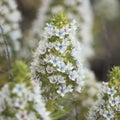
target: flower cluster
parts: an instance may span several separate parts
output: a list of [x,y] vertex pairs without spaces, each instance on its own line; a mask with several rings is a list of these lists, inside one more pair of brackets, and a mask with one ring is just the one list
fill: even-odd
[[[55,2],[57,1],[55,0],[45,0],[47,1],[41,0],[41,4],[37,14],[37,17],[33,23],[32,27],[27,35],[26,34],[25,40],[27,43],[25,47],[32,48],[33,50],[36,46],[39,39],[40,40],[41,39],[43,34],[39,34],[40,32],[43,33],[43,30],[46,22],[49,20],[50,16],[52,16],[62,11],[64,11],[65,12],[67,17],[71,20],[74,18],[77,22],[79,26],[79,30],[78,34],[77,34],[75,39],[79,40],[77,41],[82,41],[82,44],[81,42],[80,47],[82,50],[81,56],[83,57],[85,61],[87,61],[86,58],[91,57],[94,53],[92,47],[92,42],[93,40],[91,30],[92,32],[93,22],[93,18],[92,11],[91,7],[90,2],[89,0],[76,0],[69,2],[69,0],[63,0]],[[62,32],[64,31],[59,31]],[[61,34],[63,33],[58,33]]]
[[[92,81],[87,83],[87,85],[86,83],[81,93],[79,94],[81,95],[77,94],[73,94],[75,95],[71,97],[72,96],[68,96],[72,98],[71,99],[73,100],[69,101],[69,108],[72,108],[73,107],[72,111],[67,115],[67,120],[71,120],[75,119],[76,113],[77,111],[77,114],[78,118],[83,120],[87,120],[86,117],[89,111],[89,109],[91,109],[97,100],[97,96],[99,92],[101,85],[101,84],[93,79],[89,81]],[[74,105],[72,104],[73,102],[74,104]],[[92,118],[91,120],[93,120]]]
[[[2,26],[7,39],[10,41],[8,41],[9,47],[9,49],[12,53],[13,49],[14,51],[18,51],[20,47],[20,45],[18,39],[21,38],[21,32],[20,28],[19,23],[21,19],[21,16],[18,10],[17,11],[17,6],[15,0],[9,1],[11,0],[1,0],[0,3],[0,25]],[[4,47],[3,42],[2,36],[0,34],[0,41],[1,47]]]
[[[75,26],[71,24],[70,26],[68,25],[64,26],[62,29],[58,29],[50,24],[47,24],[47,28],[46,26],[45,29],[46,34],[45,34],[47,38],[51,38],[52,36],[56,36],[62,39],[66,37],[64,36],[68,34],[69,35],[72,31],[74,28],[72,27],[76,27]],[[74,32],[74,31],[73,30],[73,32]]]
[[[83,89],[81,93],[79,94],[75,94],[71,97],[72,96],[68,96],[73,100],[69,101],[69,107],[71,108],[73,107],[73,109],[72,110],[67,116],[68,119],[66,120],[71,120],[75,119],[76,113],[77,111],[78,116],[77,114],[78,118],[79,118],[83,120],[87,120],[86,117],[86,116],[88,113],[90,108],[92,108],[94,104],[97,100],[97,96],[99,92],[101,86],[101,82],[100,84],[99,82],[95,80],[95,76],[94,76],[93,72],[86,70],[85,71],[86,77],[89,77],[86,79],[85,80],[85,84]],[[88,82],[88,79],[89,79],[90,82]],[[76,106],[74,107],[72,106]]]
[[20,82],[16,83],[13,82],[5,84],[0,91],[0,120],[50,120],[49,116],[49,112],[46,111],[45,105],[42,99],[40,91],[40,87],[36,83],[32,81],[33,82],[28,83],[24,83]]
[[[92,120],[115,120],[113,119],[118,120],[120,119],[120,85],[119,81],[120,75],[120,68],[115,67],[110,74],[110,76],[113,78],[110,78],[110,82],[104,83],[106,82],[103,82],[101,87],[100,92],[98,96],[98,99],[96,103],[92,109],[91,110],[89,115],[89,119]],[[113,74],[114,72],[114,76]]]
[[44,36],[45,34],[45,40],[40,41],[39,44],[39,45],[35,53],[34,54],[34,59],[32,63],[31,64],[32,79],[36,78],[40,80],[42,84],[43,92],[44,94],[48,94],[49,95],[50,93],[55,94],[60,94],[58,95],[63,96],[67,93],[74,91],[79,91],[79,93],[81,89],[84,84],[83,78],[84,76],[82,73],[82,65],[80,61],[80,59],[77,53],[78,53],[76,46],[75,46],[70,38],[71,34],[74,35],[75,30],[76,28],[74,22],[70,24],[68,22],[66,18],[61,14],[57,14],[51,21],[51,23],[47,24],[47,27],[45,27],[45,31]]
[[1,85],[0,90],[0,120],[50,120],[49,113],[46,109],[46,106],[42,98],[41,94],[41,90],[39,84],[35,83],[37,82],[31,81],[29,80],[30,74],[29,74],[27,65],[24,62],[20,61],[16,61],[16,62],[14,65],[14,66],[11,71],[13,76],[12,81],[9,82],[3,85]]
[[[77,40],[78,38],[81,42],[82,55],[81,53],[82,59],[83,57],[86,63],[87,61],[85,60],[93,56],[94,54],[94,52],[92,46],[93,39],[92,34],[93,22],[94,21],[93,18],[92,8],[91,7],[90,0],[74,0],[74,1],[70,3],[69,0],[64,0],[64,1],[63,5],[64,3],[66,7],[62,8],[67,12],[67,15],[69,19],[74,18],[78,21],[79,25],[79,28],[80,30],[77,35]],[[72,7],[69,7],[70,6]],[[66,9],[67,8],[69,9]]]

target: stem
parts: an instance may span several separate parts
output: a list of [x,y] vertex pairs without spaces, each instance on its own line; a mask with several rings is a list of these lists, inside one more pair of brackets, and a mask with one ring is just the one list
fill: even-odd
[[6,54],[8,62],[8,67],[9,79],[11,82],[12,78],[11,67],[10,54],[9,53],[7,41],[5,37],[4,31],[1,25],[0,26],[1,32],[4,44],[5,44],[5,50],[6,48],[5,52],[6,50]]
[[75,119],[78,120],[79,120],[79,116],[77,108],[77,104],[75,102]]

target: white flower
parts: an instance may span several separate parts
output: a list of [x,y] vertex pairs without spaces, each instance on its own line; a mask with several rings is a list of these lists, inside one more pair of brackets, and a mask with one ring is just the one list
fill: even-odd
[[52,92],[51,91],[50,96],[49,98],[53,100],[55,100],[57,97],[55,93],[56,92]]
[[49,31],[51,31],[55,28],[50,24],[48,23],[45,25],[47,25],[46,29]]
[[66,66],[66,70],[69,71],[73,69],[74,68],[72,64],[73,63],[68,62]]
[[84,80],[80,77],[82,76],[77,76],[76,81],[77,84],[83,86],[84,86]]
[[101,110],[97,110],[99,111],[98,116],[100,113],[100,116],[103,116],[104,112],[104,109],[99,109]]
[[29,119],[27,120],[39,120],[36,116],[34,112],[30,112],[28,115],[28,117]]
[[107,120],[111,120],[114,116],[114,112],[112,111],[106,111],[108,110],[104,111],[103,115],[106,119]]
[[53,59],[53,55],[51,54],[47,55],[46,55],[45,59],[43,60],[48,63]]
[[45,70],[44,66],[40,65],[39,66],[37,69],[38,72],[45,74]]
[[41,55],[45,54],[46,52],[46,41],[40,41],[39,43],[39,47],[37,48],[37,52]]
[[47,48],[52,49],[54,45],[53,43],[49,42],[47,43],[45,44],[47,44]]
[[[102,106],[101,102],[103,101],[99,101],[98,103],[98,100],[95,104],[94,108],[96,111],[96,112],[100,111],[100,110]],[[100,103],[99,104],[99,102],[100,102]]]
[[66,43],[65,42],[59,43],[58,41],[55,45],[55,49],[57,50],[62,54],[66,51],[67,47]]
[[85,84],[84,80],[79,77],[77,77],[76,80],[77,85],[76,90],[77,92],[81,92],[82,88]]
[[58,77],[57,75],[57,79],[58,83],[65,83],[65,78],[63,76],[59,75]]
[[41,95],[38,93],[34,93],[33,95],[33,99],[35,103],[39,103],[41,99]]
[[102,106],[107,107],[105,108],[110,108],[109,102],[103,99],[102,102]]
[[55,30],[53,26],[52,25],[47,23],[47,27],[45,27],[45,35],[43,36],[47,36],[45,37],[49,38],[55,34]]
[[66,92],[72,92],[73,90],[73,86],[72,85],[68,85],[66,88]]
[[25,94],[25,99],[28,101],[32,101],[33,99],[33,93],[32,93],[29,91],[28,90]]
[[112,106],[118,105],[119,102],[120,104],[120,98],[118,97],[111,97],[109,100],[109,102],[111,105]]
[[25,99],[21,98],[16,98],[15,102],[15,106],[20,108],[23,109],[26,107],[27,103]]
[[77,71],[73,70],[75,71],[71,71],[69,74],[69,78],[73,81],[75,81],[78,75]]
[[52,66],[57,66],[61,61],[62,60],[58,57],[52,56],[52,58],[50,62],[54,65]]
[[104,93],[103,92],[99,92],[97,96],[99,100],[100,99],[104,97]]
[[120,104],[116,106],[116,110],[119,111],[120,111]]
[[101,89],[102,87],[101,92],[103,92],[103,94],[108,92],[109,87],[108,86],[108,82],[102,82],[102,84]]
[[48,65],[46,68],[46,71],[49,73],[53,73],[54,72],[54,68]]
[[63,29],[65,33],[65,34],[69,34],[71,29],[70,29],[68,25],[63,28]]
[[61,95],[63,97],[64,97],[67,91],[67,89],[65,85],[61,86],[59,86],[59,90],[58,88],[57,93]]
[[45,106],[41,100],[40,103],[41,104],[36,104],[35,103],[34,108],[43,119],[44,120],[51,120],[49,116],[49,112],[47,112]]
[[111,95],[112,96],[117,92],[114,88],[113,86],[112,88],[108,88],[107,90],[107,94]]
[[98,120],[97,117],[97,115],[95,111],[90,111],[89,114],[89,119],[92,120]]
[[54,83],[53,84],[57,82],[57,77],[56,76],[53,76],[49,77],[49,79],[50,83]]
[[20,120],[28,120],[27,112],[25,111],[19,111],[16,115],[17,119]]
[[65,66],[64,62],[59,62],[57,70],[64,73],[66,70],[66,64]]
[[12,92],[18,95],[18,96],[22,96],[25,91],[26,91],[25,86],[24,84],[16,84],[16,86],[14,87]]
[[14,98],[11,98],[7,99],[8,104],[11,108],[12,107],[15,105],[16,99],[17,98],[12,97]]
[[56,35],[55,33],[56,36],[61,38],[62,40],[64,38],[65,34],[65,33],[64,29],[59,29],[61,30],[57,29],[55,31]]
[[46,47],[44,46],[39,49],[39,53],[42,55],[46,53]]
[[37,81],[32,81],[33,87],[33,92],[39,94],[41,94],[40,83],[41,85],[40,81],[36,80]]

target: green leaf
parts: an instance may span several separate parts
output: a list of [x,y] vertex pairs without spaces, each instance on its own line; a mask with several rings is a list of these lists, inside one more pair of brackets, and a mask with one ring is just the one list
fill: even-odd
[[24,62],[20,61],[17,61],[15,65],[12,70],[13,78],[14,81],[19,81],[24,82],[22,81],[26,80],[30,78],[30,74],[27,66]]

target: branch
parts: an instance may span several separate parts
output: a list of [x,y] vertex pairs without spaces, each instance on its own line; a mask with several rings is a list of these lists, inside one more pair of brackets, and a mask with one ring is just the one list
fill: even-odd
[[4,44],[5,44],[5,50],[6,48],[5,52],[6,50],[6,54],[8,62],[8,67],[9,77],[10,82],[12,79],[11,67],[10,54],[9,53],[7,41],[5,37],[4,31],[1,25],[0,26],[1,32]]

